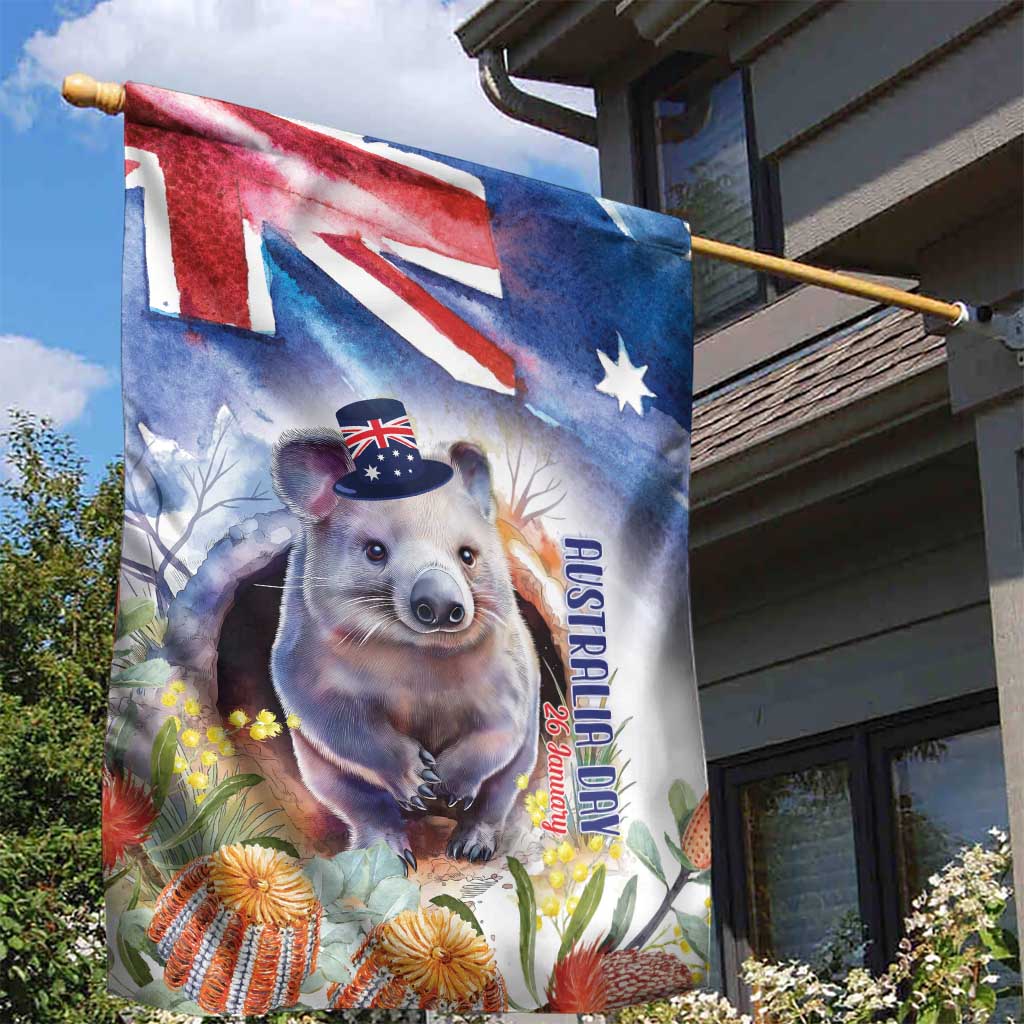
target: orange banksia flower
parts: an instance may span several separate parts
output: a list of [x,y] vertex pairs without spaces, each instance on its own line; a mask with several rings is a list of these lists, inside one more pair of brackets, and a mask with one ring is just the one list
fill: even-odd
[[602,963],[605,957],[598,949],[604,938],[598,938],[592,945],[575,947],[556,965],[547,989],[549,1011],[556,1013],[599,1012],[607,1004],[607,984]]
[[170,989],[179,989],[207,1012],[232,1015],[261,1014],[298,1002],[301,984],[315,969],[320,947],[322,907],[296,861],[282,852],[254,846],[231,845],[188,863],[160,893],[148,933],[165,963],[164,982]]
[[141,783],[136,783],[130,776],[104,770],[102,789],[102,866],[108,870],[114,867],[129,847],[142,843],[149,836],[149,831],[156,817],[156,810],[150,795]]
[[508,1009],[507,992],[488,943],[469,924],[446,908],[431,906],[419,910],[403,912],[373,930],[353,959],[356,970],[352,981],[345,986],[333,985],[328,988],[329,1006],[336,1009],[359,1007],[432,1009],[450,1012],[499,1012]]
[[710,867],[712,862],[711,829],[709,795],[706,791],[690,818],[681,840],[681,849],[698,870],[703,871]]

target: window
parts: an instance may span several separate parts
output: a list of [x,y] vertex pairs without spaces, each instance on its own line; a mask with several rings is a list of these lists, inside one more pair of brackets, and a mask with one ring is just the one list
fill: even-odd
[[[666,63],[637,85],[634,95],[638,116],[645,205],[687,220],[694,233],[744,247],[775,251],[768,200],[774,193],[767,168],[757,159],[749,110],[746,73],[724,69],[713,61],[684,56]],[[753,270],[714,260],[701,260],[693,263],[695,325],[706,330],[766,301],[766,281]]]
[[[744,756],[711,766],[715,852],[715,913],[725,989],[732,998],[746,999],[736,980],[738,965],[751,954],[774,959],[800,958],[826,977],[838,977],[860,963],[880,970],[892,957],[912,900],[963,845],[986,840],[990,826],[1007,826],[1006,789],[995,695],[987,694],[898,717],[866,723],[821,738]],[[1000,1008],[1000,1019],[1021,1009],[1017,1003]],[[1016,984],[1020,980],[1003,976],[999,984]]]

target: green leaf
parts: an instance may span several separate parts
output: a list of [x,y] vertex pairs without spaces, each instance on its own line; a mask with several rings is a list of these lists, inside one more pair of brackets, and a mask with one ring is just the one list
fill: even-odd
[[369,883],[368,887],[370,891],[376,888],[383,879],[394,877],[405,879],[407,867],[404,861],[382,840],[366,850],[365,855],[369,876]]
[[627,845],[640,860],[663,884],[668,885],[664,873],[660,856],[652,836],[646,825],[639,821],[635,821],[631,824],[627,837]]
[[420,901],[420,890],[418,884],[404,877],[389,876],[381,880],[367,900],[367,908],[372,912],[380,915],[382,920],[387,920],[406,910],[418,909]]
[[695,952],[704,960],[709,960],[708,951],[709,947],[710,927],[705,919],[691,914],[684,913],[673,908],[673,912],[680,929]]
[[129,597],[120,602],[115,639],[119,640],[126,636],[130,633],[143,628],[156,616],[156,603],[150,599],[142,597]]
[[317,971],[310,975],[305,979],[300,987],[301,992],[307,994],[317,992],[327,984],[327,979],[318,967]]
[[609,932],[601,947],[603,952],[610,952],[616,949],[625,938],[631,924],[636,905],[637,877],[633,876],[629,880],[620,895],[615,907]]
[[173,718],[168,718],[157,734],[153,742],[151,753],[151,793],[154,806],[157,811],[161,809],[168,793],[173,774],[174,760],[177,748],[177,727]]
[[286,840],[270,835],[263,835],[242,840],[241,845],[253,845],[278,850],[297,860],[300,859],[300,854],[294,845]]
[[202,830],[226,801],[240,792],[263,781],[261,776],[254,774],[235,774],[227,778],[212,789],[194,817],[177,833],[164,842],[149,848],[151,853],[173,848],[181,844]]
[[167,680],[171,673],[171,666],[166,660],[158,658],[148,660],[128,667],[111,677],[110,685],[114,687],[155,687],[162,686]]
[[693,789],[683,779],[676,779],[670,787],[668,799],[670,807],[677,824],[678,829],[681,834],[689,817],[697,805],[698,800]]
[[128,946],[120,932],[115,938],[119,956],[133,982],[140,988],[150,983],[153,979],[148,966],[140,953]]
[[979,930],[979,937],[986,948],[995,959],[1015,971],[1019,972],[1019,946],[1016,936],[1007,929],[995,928],[991,930]]
[[127,945],[132,949],[139,950],[147,946],[150,941],[148,937],[147,931],[154,915],[153,909],[146,907],[138,907],[122,913],[118,921],[118,933]]
[[431,903],[449,910],[472,926],[478,935],[483,936],[483,930],[472,910],[464,901],[447,894],[442,894],[431,899]]
[[132,738],[139,722],[139,706],[132,701],[128,701],[123,712],[115,718],[110,728],[106,745],[106,758],[108,766],[114,771],[123,771],[125,757],[130,746]]
[[987,985],[979,985],[976,991],[974,1003],[975,1007],[984,1009],[991,1013],[995,1011],[997,999],[995,990]]
[[315,857],[306,864],[304,871],[312,885],[317,898],[325,908],[329,908],[338,901],[345,889],[345,873],[342,865],[339,861],[339,857],[329,858]]
[[344,984],[348,983],[353,975],[353,967],[350,959],[339,950],[329,949],[321,949],[318,959],[318,972],[329,981]]
[[520,924],[519,946],[521,965],[526,986],[531,995],[537,1003],[541,1002],[537,988],[535,973],[536,915],[536,900],[532,884],[523,865],[515,857],[507,857],[507,865],[515,883],[518,901]]
[[605,864],[597,864],[580,897],[579,902],[566,927],[556,960],[561,961],[579,941],[598,908],[603,892],[605,877]]
[[667,846],[674,857],[685,871],[692,872],[696,872],[696,867],[689,859],[681,849],[666,832],[663,837]]

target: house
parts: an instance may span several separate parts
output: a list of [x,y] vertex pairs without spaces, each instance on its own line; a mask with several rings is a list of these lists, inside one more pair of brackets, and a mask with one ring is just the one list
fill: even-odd
[[[918,315],[694,257],[696,334],[691,503],[693,637],[713,800],[716,934],[712,968],[727,994],[744,1001],[736,967],[748,954],[809,960],[826,971],[862,960],[877,968],[893,954],[911,898],[960,845],[1007,823],[1024,842],[1024,371],[1008,347],[963,329],[945,335]],[[491,0],[457,30],[466,53],[480,63],[482,87],[506,113],[598,148],[603,195],[685,217],[696,234],[882,280],[938,297],[1017,310],[1024,284],[1022,4],[1000,0],[838,2],[706,0]],[[507,76],[593,88],[596,118],[534,98]],[[1023,918],[1024,856],[1016,864],[1017,914]]]

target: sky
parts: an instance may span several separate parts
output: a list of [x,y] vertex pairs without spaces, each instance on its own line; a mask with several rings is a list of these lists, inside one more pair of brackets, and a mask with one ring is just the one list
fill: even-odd
[[[83,70],[101,80],[135,80],[266,109],[284,115],[425,148],[596,193],[597,151],[506,118],[489,104],[479,88],[475,63],[464,56],[453,29],[479,5],[479,0],[127,0],[43,2],[39,0],[1,0],[0,5],[0,430],[12,405],[50,416],[76,438],[94,473],[123,450],[119,376],[121,268],[123,205],[122,121],[92,110],[75,111],[60,100],[59,83],[67,72]],[[589,91],[524,82],[528,89],[584,110],[594,109]]]

